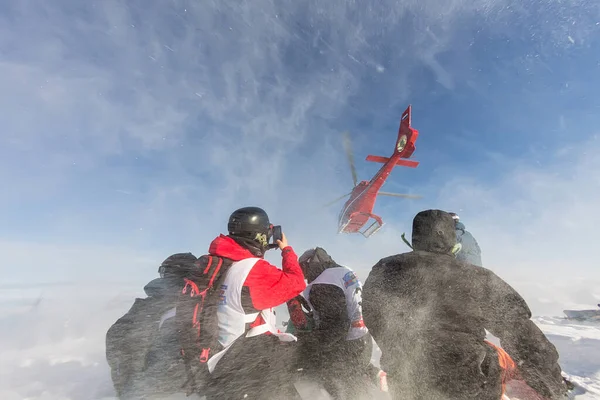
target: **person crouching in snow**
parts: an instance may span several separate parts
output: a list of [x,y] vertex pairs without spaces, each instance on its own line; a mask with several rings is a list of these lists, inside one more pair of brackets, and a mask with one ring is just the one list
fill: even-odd
[[222,350],[208,361],[211,372],[211,382],[205,394],[208,400],[225,399],[254,399],[291,398],[296,394],[289,380],[290,359],[294,356],[295,346],[290,347],[296,339],[293,335],[282,333],[275,327],[275,317],[272,309],[295,297],[305,289],[306,284],[294,250],[288,243],[284,233],[277,243],[282,255],[282,270],[263,259],[269,247],[268,242],[272,234],[272,226],[265,211],[257,207],[245,207],[231,213],[228,225],[229,235],[220,235],[211,242],[209,250],[210,255],[229,259],[234,261],[226,274],[221,290],[218,308],[218,320],[219,342]]
[[[356,398],[357,394],[366,387],[364,380],[365,375],[373,377],[379,370],[374,371],[370,364],[372,349],[372,339],[363,321],[361,306],[361,282],[350,268],[337,264],[323,248],[317,247],[308,250],[300,256],[299,263],[308,282],[307,287],[299,298],[288,302],[291,322],[299,333],[299,341],[302,347],[303,360],[299,362],[311,375],[319,377],[325,388],[334,399],[345,399]],[[310,310],[310,316],[305,315],[301,309],[302,304]],[[302,334],[308,328],[309,332]]]
[[[503,396],[502,365],[512,364],[505,359],[509,356],[513,360],[521,377],[529,386],[546,399],[559,399],[566,395],[567,388],[561,374],[557,350],[531,319],[531,312],[523,298],[510,286],[490,270],[457,260],[453,254],[458,247],[452,216],[446,212],[438,210],[427,210],[418,213],[413,220],[412,243],[413,251],[384,258],[374,266],[363,287],[363,314],[365,322],[382,351],[381,366],[388,374],[387,379],[392,398],[406,400],[427,400],[456,399],[499,400]],[[486,341],[486,329],[500,339],[501,345],[507,354],[501,353]]]

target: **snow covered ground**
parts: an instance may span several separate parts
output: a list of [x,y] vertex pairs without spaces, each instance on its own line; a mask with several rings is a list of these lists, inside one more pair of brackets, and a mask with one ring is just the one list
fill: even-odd
[[575,399],[600,399],[600,322],[587,322],[571,321],[561,317],[538,317],[534,320],[542,330],[555,345],[560,353],[560,363],[566,376],[577,386]]
[[[134,297],[141,294],[139,287],[110,284],[89,287],[81,287],[69,284],[40,287],[0,287],[0,398],[4,400],[91,400],[114,398],[108,369],[104,357],[104,335],[109,326],[130,307]],[[536,317],[535,321],[557,347],[560,353],[560,361],[565,373],[578,387],[575,399],[600,399],[600,324],[568,321],[558,316],[550,317]],[[306,393],[314,393],[315,388],[305,384],[299,384],[300,389]],[[311,394],[309,398],[317,400],[318,396]]]

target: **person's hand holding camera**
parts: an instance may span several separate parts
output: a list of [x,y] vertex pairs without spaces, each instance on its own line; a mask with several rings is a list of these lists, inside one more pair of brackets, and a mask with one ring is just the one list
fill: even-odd
[[281,240],[278,239],[276,242],[280,249],[282,250],[286,247],[288,246],[288,242],[285,233],[282,232],[281,235]]

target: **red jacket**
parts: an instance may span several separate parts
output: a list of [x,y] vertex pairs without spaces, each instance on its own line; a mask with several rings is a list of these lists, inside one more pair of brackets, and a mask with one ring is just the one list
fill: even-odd
[[[259,260],[252,268],[245,281],[243,287],[248,289],[250,300],[253,308],[257,310],[264,310],[282,305],[302,292],[306,287],[303,273],[298,262],[298,257],[291,246],[287,246],[282,251],[282,270],[263,259]],[[228,236],[221,235],[210,243],[209,255],[228,258],[234,261],[255,257],[250,251],[244,248]],[[259,325],[263,322],[261,316],[251,326]]]

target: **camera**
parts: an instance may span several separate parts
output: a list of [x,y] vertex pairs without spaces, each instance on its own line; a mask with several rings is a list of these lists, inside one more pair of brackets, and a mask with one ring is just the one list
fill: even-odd
[[277,225],[272,227],[272,235],[273,243],[276,244],[278,240],[282,240],[282,231],[281,226]]
[[272,243],[268,245],[270,249],[274,249],[278,247],[279,246],[277,243],[278,240],[282,240],[282,229],[280,225],[275,225],[271,227],[271,229]]

